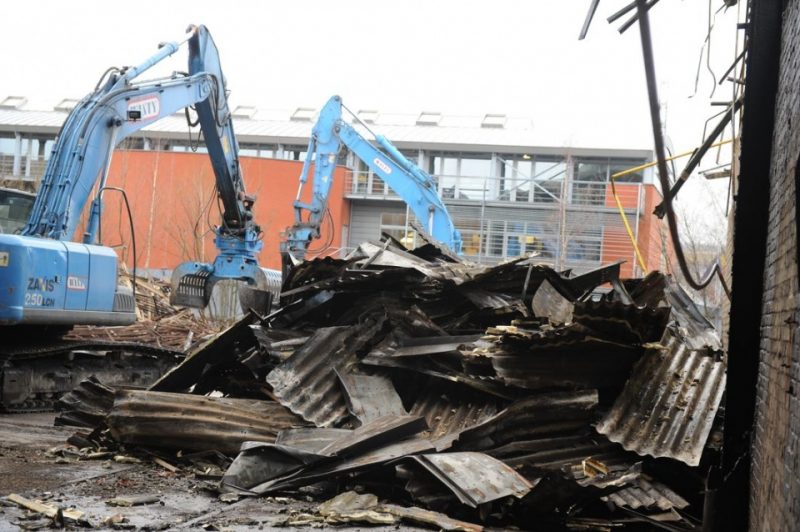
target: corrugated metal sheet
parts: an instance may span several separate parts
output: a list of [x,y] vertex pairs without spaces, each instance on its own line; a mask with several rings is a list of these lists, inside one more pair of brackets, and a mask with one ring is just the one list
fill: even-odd
[[531,305],[535,316],[540,317],[547,317],[551,324],[564,324],[572,321],[572,317],[574,305],[573,301],[559,292],[546,278],[539,286],[532,299]]
[[306,425],[304,421],[277,402],[242,399],[216,398],[174,393],[124,390],[117,390],[114,405],[106,420],[114,438],[122,443],[185,450],[216,450],[227,453],[236,453],[244,441],[273,442],[280,431],[293,427]]
[[569,430],[565,427],[583,426],[591,419],[597,406],[598,399],[597,390],[583,390],[581,391],[562,391],[535,395],[518,400],[497,414],[473,427],[463,430],[460,434],[455,448],[462,450],[482,450],[494,448],[515,442],[544,437],[549,434],[559,434]]
[[417,379],[419,386],[414,387],[413,392],[416,399],[411,409],[411,414],[424,417],[430,429],[429,437],[439,450],[449,447],[458,434],[465,429],[476,425],[495,415],[500,407],[498,398],[483,394],[461,385],[433,378]]
[[363,424],[370,422],[387,415],[407,415],[401,400],[390,379],[380,375],[369,375],[361,373],[351,373],[347,371],[335,371],[343,387],[349,412]]
[[707,350],[691,350],[674,331],[668,331],[664,349],[650,349],[635,366],[631,376],[609,412],[597,425],[598,432],[607,435],[610,440],[621,443],[625,448],[641,455],[673,458],[694,466],[698,465],[724,391],[726,376],[726,363],[724,358]]
[[681,509],[685,508],[690,504],[684,498],[664,484],[653,479],[642,476],[638,479],[632,485],[601,498],[618,506],[630,508],[635,510],[640,508],[649,509],[657,508],[664,511],[674,508]]
[[410,457],[433,475],[463,503],[472,507],[507,497],[522,498],[534,487],[531,483],[506,464],[486,454],[475,452],[455,452],[452,453],[426,454]]
[[537,389],[557,387],[603,387],[620,385],[625,382],[635,361],[640,357],[642,350],[637,346],[601,340],[589,337],[577,340],[529,345],[524,350],[514,351],[499,351],[490,353],[493,366],[497,374],[506,384],[529,389]]
[[277,437],[275,443],[277,445],[296,448],[306,452],[317,453],[335,441],[349,435],[353,431],[346,429],[307,427],[307,428],[288,429],[280,432]]
[[279,401],[291,410],[320,427],[329,427],[349,416],[346,399],[334,368],[348,368],[357,362],[356,351],[362,347],[364,343],[373,337],[383,324],[385,317],[372,319],[367,323],[360,326],[344,327],[328,327],[319,329],[284,362],[275,368],[268,374],[267,379]]
[[574,321],[602,333],[604,338],[627,343],[639,343],[656,342],[663,336],[670,314],[670,307],[640,307],[619,302],[597,301],[576,302],[574,312]]

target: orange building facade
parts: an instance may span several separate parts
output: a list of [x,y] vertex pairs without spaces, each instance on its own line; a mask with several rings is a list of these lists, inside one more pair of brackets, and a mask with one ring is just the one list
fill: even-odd
[[[212,168],[206,154],[162,151],[118,150],[114,156],[109,175],[109,186],[124,188],[131,206],[136,245],[136,268],[150,270],[169,269],[186,260],[213,261],[217,251],[213,242],[213,228],[220,220]],[[280,269],[279,247],[282,232],[294,222],[293,205],[297,192],[302,162],[242,156],[241,161],[247,191],[257,197],[254,209],[256,222],[262,227],[264,246],[259,258],[263,267]],[[661,221],[650,214],[662,197],[654,185],[635,183],[616,184],[617,194],[625,211],[647,270],[663,269]],[[351,217],[351,202],[347,195],[346,168],[340,167],[336,170],[328,205],[331,216],[322,225],[322,237],[311,245],[309,256],[334,254],[355,243],[347,241]],[[105,195],[101,233],[102,243],[116,249],[122,261],[131,269],[134,265],[131,232],[126,209],[120,195],[109,190]],[[622,261],[622,277],[640,276],[642,272],[635,258],[633,244],[625,229],[619,224],[604,228],[601,264]],[[608,185],[603,208],[613,217],[619,208]]]
[[[212,262],[217,253],[213,240],[213,227],[221,221],[217,204],[214,175],[207,155],[200,153],[119,150],[114,153],[107,186],[121,187],[126,191],[132,214],[136,247],[136,267],[147,269],[171,269],[181,262],[191,260]],[[247,192],[257,198],[254,207],[255,219],[263,231],[263,247],[259,259],[263,267],[280,269],[279,245],[282,232],[294,222],[293,203],[297,193],[302,162],[260,158],[242,157],[241,164]],[[104,245],[112,246],[128,267],[133,268],[133,242],[126,208],[120,194],[108,190],[104,195],[104,207],[100,237]],[[333,228],[328,220],[322,224],[322,237],[311,245],[311,250],[319,250],[322,244],[330,241],[328,252],[343,247],[342,236],[347,234],[349,219],[349,205],[343,198],[344,168],[336,168],[328,206],[333,222]]]

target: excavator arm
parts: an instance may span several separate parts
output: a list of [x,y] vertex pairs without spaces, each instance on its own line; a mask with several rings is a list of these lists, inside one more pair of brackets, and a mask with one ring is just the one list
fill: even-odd
[[227,102],[225,79],[221,68],[218,51],[209,33],[201,25],[189,41],[189,71],[193,76],[202,73],[211,74],[213,81],[210,97],[199,102],[196,107],[199,122],[215,174],[217,188],[223,207],[221,224],[215,230],[215,243],[219,253],[213,264],[194,262],[183,263],[173,270],[171,300],[172,304],[204,308],[209,302],[216,283],[224,279],[240,280],[247,284],[238,290],[242,309],[254,308],[264,310],[270,301],[270,287],[277,288],[278,283],[258,265],[257,254],[262,249],[261,228],[255,223],[252,208],[255,198],[246,194],[238,154],[238,147]]
[[[415,215],[424,225],[430,237],[446,246],[456,253],[461,251],[461,237],[437,191],[434,179],[402,155],[383,135],[374,134],[375,140],[382,150],[375,146],[350,124],[342,119],[342,102],[340,96],[333,96],[323,108],[312,132],[306,160],[301,173],[297,198],[294,204],[295,222],[287,231],[282,247],[283,255],[295,262],[303,260],[311,241],[320,236],[320,229],[326,210],[335,167],[340,150],[343,145],[362,161],[404,200]],[[304,203],[301,199],[311,171],[313,153],[312,195],[310,203]]]
[[[69,114],[58,136],[29,219],[20,235],[0,235],[0,324],[32,323],[50,325],[101,324],[123,324],[135,321],[134,302],[129,289],[117,286],[117,258],[113,250],[96,243],[102,208],[102,198],[113,151],[117,144],[136,131],[187,106],[196,106],[217,181],[217,190],[226,209],[215,240],[220,252],[213,266],[193,264],[182,268],[189,273],[201,272],[200,297],[187,296],[189,304],[205,304],[214,282],[222,278],[241,279],[258,288],[267,289],[267,274],[257,266],[256,253],[261,249],[260,230],[253,221],[252,210],[253,199],[246,195],[238,163],[238,151],[227,106],[224,79],[219,64],[218,52],[205,27],[192,26],[185,41],[162,44],[157,53],[135,67],[109,69],[97,85]],[[188,40],[190,53],[190,73],[145,82],[137,81],[138,76],[178,50]],[[94,196],[81,243],[71,241],[92,191]]]

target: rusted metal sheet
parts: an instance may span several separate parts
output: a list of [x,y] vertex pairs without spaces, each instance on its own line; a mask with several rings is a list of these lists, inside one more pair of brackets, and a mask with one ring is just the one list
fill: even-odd
[[347,435],[333,442],[321,450],[320,454],[328,456],[351,456],[387,444],[402,440],[427,429],[427,425],[424,419],[416,416],[397,416],[387,415],[372,421],[354,430]]
[[[426,439],[413,437],[427,428],[424,419],[413,416],[385,416],[352,431],[348,431],[319,450],[310,450],[285,445],[248,443],[242,447],[242,451],[232,465],[223,482],[233,488],[249,490],[254,493],[264,493],[308,485],[323,479],[331,479],[401,457],[433,450],[433,445]],[[325,438],[331,435],[330,429],[323,429]],[[310,438],[307,431],[304,437],[307,442]]]
[[559,387],[598,388],[621,385],[627,380],[634,362],[642,355],[642,349],[638,346],[586,337],[579,340],[536,346],[532,345],[523,350],[499,350],[491,353],[492,364],[497,374],[506,384],[529,389],[539,389]]
[[177,392],[186,390],[196,383],[204,371],[209,365],[232,359],[235,354],[257,346],[255,338],[249,327],[253,320],[253,315],[248,315],[225,331],[202,344],[188,354],[185,360],[153,384],[149,389],[153,391],[170,392]]
[[574,305],[574,301],[564,295],[560,292],[546,279],[544,279],[534,294],[531,304],[534,315],[538,317],[547,317],[551,323],[558,324],[564,324],[572,321],[572,317]]
[[674,331],[668,331],[663,349],[649,349],[635,367],[630,379],[610,410],[597,425],[597,431],[637,454],[672,458],[694,466],[698,465],[725,388],[726,367],[725,358],[706,350],[692,350]]
[[428,355],[447,353],[451,353],[457,351],[461,346],[471,344],[479,340],[482,335],[463,335],[451,336],[444,336],[413,338],[404,339],[401,345],[383,350],[383,354],[390,356],[405,356]]
[[457,452],[452,453],[426,454],[410,457],[426,469],[459,498],[461,502],[474,508],[482,504],[507,497],[523,498],[534,486],[524,477],[502,462],[486,454],[473,452]]
[[552,468],[559,470],[565,465],[577,462],[584,458],[605,452],[606,447],[619,447],[602,437],[593,437],[588,425],[593,418],[597,403],[597,392],[593,390],[577,392],[555,392],[521,399],[495,415],[476,425],[465,429],[459,433],[452,450],[463,451],[483,451],[525,474],[530,481],[541,477],[540,470]]
[[279,401],[291,410],[317,426],[324,427],[332,426],[349,415],[346,399],[334,368],[346,368],[353,365],[358,361],[357,352],[379,332],[385,320],[385,316],[376,316],[360,326],[346,327],[328,327],[319,329],[283,363],[272,370],[267,377],[267,381],[272,387],[275,395]]
[[325,457],[320,454],[282,445],[249,441],[243,443],[240,451],[225,473],[221,480],[221,484],[224,490],[249,493],[259,493],[258,487],[274,480],[294,473],[309,465],[322,461]]
[[273,442],[281,430],[306,424],[303,420],[278,403],[271,401],[223,398],[214,398],[184,394],[160,392],[117,390],[113,407],[106,420],[114,438],[122,443],[182,450],[216,450],[226,453],[236,453],[244,441],[253,441]]
[[352,431],[348,429],[305,427],[282,430],[278,435],[274,444],[294,448],[313,453],[317,453],[335,441],[349,435]]
[[114,389],[104,385],[93,376],[80,382],[76,388],[61,397],[55,406],[59,412],[54,421],[55,426],[62,425],[95,428],[105,424],[105,418],[113,407],[114,399]]
[[447,449],[462,430],[474,426],[496,414],[501,403],[497,398],[477,392],[459,384],[440,381],[432,378],[418,380],[412,392],[416,398],[410,414],[424,417],[430,429],[429,437],[436,446],[437,450]]
[[664,484],[651,478],[647,478],[643,475],[638,479],[632,485],[603,497],[602,500],[613,503],[617,506],[630,508],[636,510],[641,508],[646,509],[657,508],[664,511],[674,508],[683,509],[690,505],[684,498]]
[[665,306],[659,307],[639,307],[635,305],[604,301],[588,301],[576,303],[574,313],[574,321],[602,334],[603,338],[626,343],[639,344],[659,341],[663,335],[670,317],[670,308]]
[[348,409],[362,424],[368,423],[384,416],[391,415],[399,416],[408,414],[403,407],[402,402],[390,379],[380,375],[370,375],[359,373],[352,373],[346,370],[341,370],[334,368],[343,388]]

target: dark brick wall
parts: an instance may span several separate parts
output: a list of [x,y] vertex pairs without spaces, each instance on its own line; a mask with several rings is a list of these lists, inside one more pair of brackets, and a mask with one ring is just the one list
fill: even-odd
[[[800,328],[797,255],[795,174],[800,153],[800,0],[785,1],[781,47],[779,85],[776,101],[770,177],[770,205],[764,280],[764,284],[755,422],[752,445],[750,504],[750,529],[759,531],[800,530],[800,446],[798,440],[800,429]],[[732,388],[727,393],[737,393]]]

